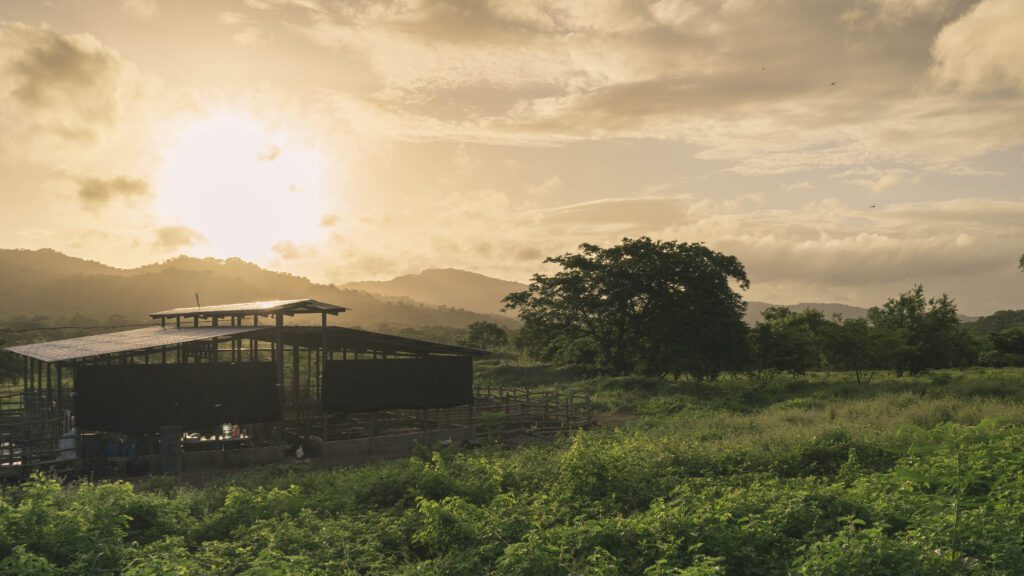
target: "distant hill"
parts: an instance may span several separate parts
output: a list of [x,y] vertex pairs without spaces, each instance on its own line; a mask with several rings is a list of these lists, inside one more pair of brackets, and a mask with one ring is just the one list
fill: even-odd
[[[844,318],[863,318],[867,316],[868,308],[861,307],[838,303],[799,303],[785,306],[796,313],[809,309],[816,309],[822,311],[826,319],[831,319],[835,314],[839,314]],[[744,320],[751,325],[762,319],[762,312],[769,307],[779,305],[749,300]],[[960,322],[971,323],[977,321],[977,317],[968,316],[959,314]]]
[[366,281],[345,283],[342,288],[361,290],[371,293],[412,300],[440,306],[456,306],[480,313],[493,314],[502,312],[501,299],[512,292],[525,290],[526,284],[498,279],[468,271],[448,268],[446,269],[427,269],[420,273],[401,276],[385,281]]
[[517,323],[515,319],[494,315],[487,315],[463,309],[439,307],[410,301],[398,301],[356,290],[315,283],[303,277],[266,270],[254,264],[235,258],[225,260],[179,257],[163,262],[126,270],[67,256],[51,250],[0,250],[0,317],[47,316],[53,319],[77,315],[102,321],[115,314],[132,321],[147,319],[150,312],[171,308],[194,305],[194,293],[199,292],[202,303],[211,304],[282,298],[312,298],[352,308],[338,318],[341,325],[375,328],[383,323],[392,327],[409,326],[463,327],[475,321],[488,320],[511,326]]
[[[867,316],[867,308],[860,307],[837,303],[799,303],[785,306],[794,312],[798,312],[813,308],[822,311],[826,319],[831,319],[834,314],[841,314],[843,318],[863,318]],[[748,301],[745,319],[747,323],[752,325],[762,319],[762,312],[769,307],[778,306],[777,304],[773,304],[755,301]]]
[[1011,328],[1024,327],[1024,310],[1003,310],[995,312],[991,315],[981,317],[974,321],[967,327],[974,333],[980,335],[985,335],[1000,332]]

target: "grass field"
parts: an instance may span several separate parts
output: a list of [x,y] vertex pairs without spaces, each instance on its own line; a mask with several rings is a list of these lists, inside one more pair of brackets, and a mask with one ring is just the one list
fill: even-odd
[[591,377],[579,369],[491,364],[478,366],[479,379],[485,383],[570,389],[591,394],[600,410],[598,429],[547,443],[506,450],[493,446],[463,454],[422,454],[400,461],[352,469],[312,470],[300,465],[253,468],[200,487],[178,485],[174,479],[65,485],[43,477],[4,492],[0,510],[0,574],[557,574],[900,574],[1022,574],[1024,564],[1024,370],[945,371],[901,380],[878,374],[869,385],[857,385],[850,374],[815,374],[799,380],[781,376],[767,384],[753,378],[727,378],[711,383],[634,378]]

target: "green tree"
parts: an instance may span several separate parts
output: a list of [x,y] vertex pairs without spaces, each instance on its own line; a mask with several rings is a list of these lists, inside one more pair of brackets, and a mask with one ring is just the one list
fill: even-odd
[[800,375],[820,366],[822,351],[822,337],[828,324],[820,310],[810,309],[800,312],[794,312],[784,306],[768,307],[762,312],[763,320],[758,322],[752,331],[751,337],[755,366],[765,381],[770,380],[776,373],[787,372],[793,375]]
[[493,322],[487,321],[476,321],[467,326],[468,333],[465,339],[461,343],[466,346],[486,350],[495,350],[508,344],[508,337],[505,329]]
[[723,371],[736,368],[745,359],[747,328],[743,321],[744,303],[729,282],[735,282],[742,290],[750,286],[744,268],[737,258],[711,250],[702,244],[652,240],[643,236],[606,249],[592,244],[581,244],[578,252],[545,259],[562,269],[551,275],[536,274],[526,290],[508,295],[504,300],[506,309],[517,311],[524,324],[516,342],[532,356],[553,361],[590,363],[614,374],[632,373],[688,375],[698,378],[712,378]]
[[1016,327],[992,334],[989,337],[992,349],[986,350],[980,360],[982,364],[993,366],[1019,366],[1024,365],[1024,327]]
[[875,371],[891,365],[891,351],[899,346],[895,332],[883,330],[873,325],[865,318],[844,318],[838,317],[833,320],[832,326],[826,331],[823,344],[828,362],[832,368],[854,372],[858,384],[869,383]]
[[965,366],[971,362],[974,351],[974,343],[971,337],[961,326],[954,301],[944,294],[939,298],[925,298],[923,286],[915,285],[913,289],[887,301],[882,307],[873,307],[868,312],[868,320],[886,335],[893,344],[891,366],[899,377],[907,373],[914,375],[930,369]]

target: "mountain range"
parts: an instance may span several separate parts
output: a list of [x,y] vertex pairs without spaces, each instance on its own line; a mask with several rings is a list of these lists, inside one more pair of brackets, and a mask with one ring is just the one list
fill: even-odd
[[438,326],[462,328],[473,322],[488,320],[512,327],[518,320],[496,314],[489,315],[458,308],[424,304],[403,298],[371,294],[364,291],[313,282],[303,277],[268,270],[236,258],[226,259],[180,257],[132,269],[118,269],[98,262],[80,259],[47,249],[37,250],[0,250],[0,318],[47,316],[52,319],[80,316],[102,321],[115,314],[129,321],[147,320],[148,313],[171,308],[194,306],[196,292],[205,305],[273,299],[311,298],[351,308],[337,319],[340,324],[374,329],[383,324],[393,326]]
[[[493,321],[510,328],[519,324],[515,317],[501,311],[501,299],[509,293],[527,288],[524,284],[457,269],[430,269],[384,281],[349,282],[341,285],[319,284],[300,276],[268,270],[237,258],[226,259],[178,257],[128,270],[69,256],[53,250],[0,249],[0,318],[46,316],[52,319],[79,316],[100,320],[116,315],[128,320],[145,320],[149,312],[193,305],[196,292],[203,303],[214,304],[272,299],[311,298],[352,308],[337,320],[340,324],[368,328],[434,326],[461,328],[475,321]],[[817,308],[828,318],[840,313],[845,318],[865,317],[867,308],[835,303],[800,303],[787,306],[794,311]],[[752,325],[771,304],[749,300],[745,317]]]

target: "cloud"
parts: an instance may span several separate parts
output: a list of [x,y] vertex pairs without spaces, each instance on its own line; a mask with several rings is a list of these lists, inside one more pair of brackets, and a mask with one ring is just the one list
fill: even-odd
[[309,247],[302,247],[290,241],[278,243],[272,246],[272,251],[279,257],[285,260],[295,260],[300,259],[309,254]]
[[166,88],[158,78],[142,73],[132,64],[89,34],[64,35],[49,28],[0,21],[0,142],[0,149],[8,156],[57,168],[91,172],[100,161],[110,170],[124,171],[140,169],[129,161],[153,147],[154,124],[165,121],[190,104],[191,97],[183,92]]
[[204,242],[206,239],[201,233],[185,226],[167,226],[156,229],[156,237],[152,245],[157,249],[165,252],[177,250],[182,248]]
[[17,110],[25,114],[39,128],[68,139],[90,139],[99,127],[109,125],[113,120],[119,104],[119,79],[123,72],[122,62],[116,54],[101,46],[94,37],[87,35],[64,36],[50,30],[18,24],[5,23],[0,26],[0,63],[5,72],[5,92]]
[[122,0],[121,5],[124,10],[137,17],[145,19],[151,18],[157,14],[158,10],[158,6],[156,0]]
[[1024,37],[1021,33],[1024,28],[1024,4],[1018,0],[985,0],[977,5],[968,13],[942,30],[933,47],[935,62],[934,74],[941,80],[968,91],[987,92],[1006,90],[1024,93]]
[[[650,5],[562,0],[554,2],[467,3],[445,0],[359,4],[259,0],[260,9],[289,11],[291,26],[317,45],[364,56],[383,88],[363,96],[323,91],[333,113],[351,118],[350,125],[366,135],[417,141],[430,139],[522,145],[558,145],[577,141],[619,139],[661,139],[693,143],[702,150],[699,158],[724,162],[740,174],[783,174],[823,168],[840,172],[866,163],[889,164],[895,169],[963,173],[988,153],[1024,143],[1024,102],[1010,97],[980,99],[969,92],[953,94],[934,78],[957,75],[976,62],[973,47],[982,46],[978,74],[1012,78],[1017,38],[989,42],[981,37],[991,26],[1001,40],[1016,28],[1011,0],[987,0],[972,12],[976,0],[863,0],[848,2],[780,1],[767,3],[664,0]],[[1008,17],[997,23],[980,17],[996,3]],[[973,22],[970,33],[953,33]],[[290,16],[306,12],[305,22]]]
[[225,11],[218,16],[218,21],[225,25],[231,26],[239,24],[247,20],[245,15],[237,12]]
[[107,179],[92,177],[81,178],[77,180],[78,189],[77,195],[82,204],[86,209],[93,210],[104,206],[117,197],[128,201],[149,196],[151,192],[149,183],[143,179],[120,176]]
[[320,225],[322,227],[328,228],[334,226],[338,223],[339,219],[336,214],[326,214],[321,218]]
[[548,178],[538,184],[527,189],[527,194],[535,196],[544,197],[555,195],[563,188],[563,183],[561,178],[557,175]]
[[841,178],[846,183],[862,187],[874,192],[883,192],[907,184],[917,184],[920,180],[920,176],[904,169],[879,170],[869,166],[864,168],[852,169],[836,175],[837,178]]
[[254,46],[267,44],[271,41],[271,37],[263,30],[254,26],[249,26],[232,36],[233,41],[244,46]]
[[[624,238],[646,235],[661,239],[706,243],[710,248],[738,256],[747,268],[753,285],[748,298],[779,302],[836,300],[857,304],[877,304],[920,281],[934,291],[948,291],[970,311],[985,311],[995,302],[1020,301],[1017,263],[1024,240],[1024,201],[965,198],[934,202],[888,202],[875,208],[828,198],[784,209],[751,197],[720,200],[682,195],[608,198],[541,209],[529,209],[498,192],[479,190],[475,192],[408,202],[408,206],[389,210],[389,230],[401,231],[387,235],[373,234],[374,226],[354,224],[344,243],[326,248],[346,277],[402,273],[433,266],[453,266],[521,280],[546,269],[541,259],[575,249],[581,241],[610,245]],[[362,268],[355,256],[383,253],[402,265],[374,271]]]
[[281,152],[280,147],[271,145],[267,151],[259,154],[258,157],[259,160],[268,162],[276,160],[280,156]]

